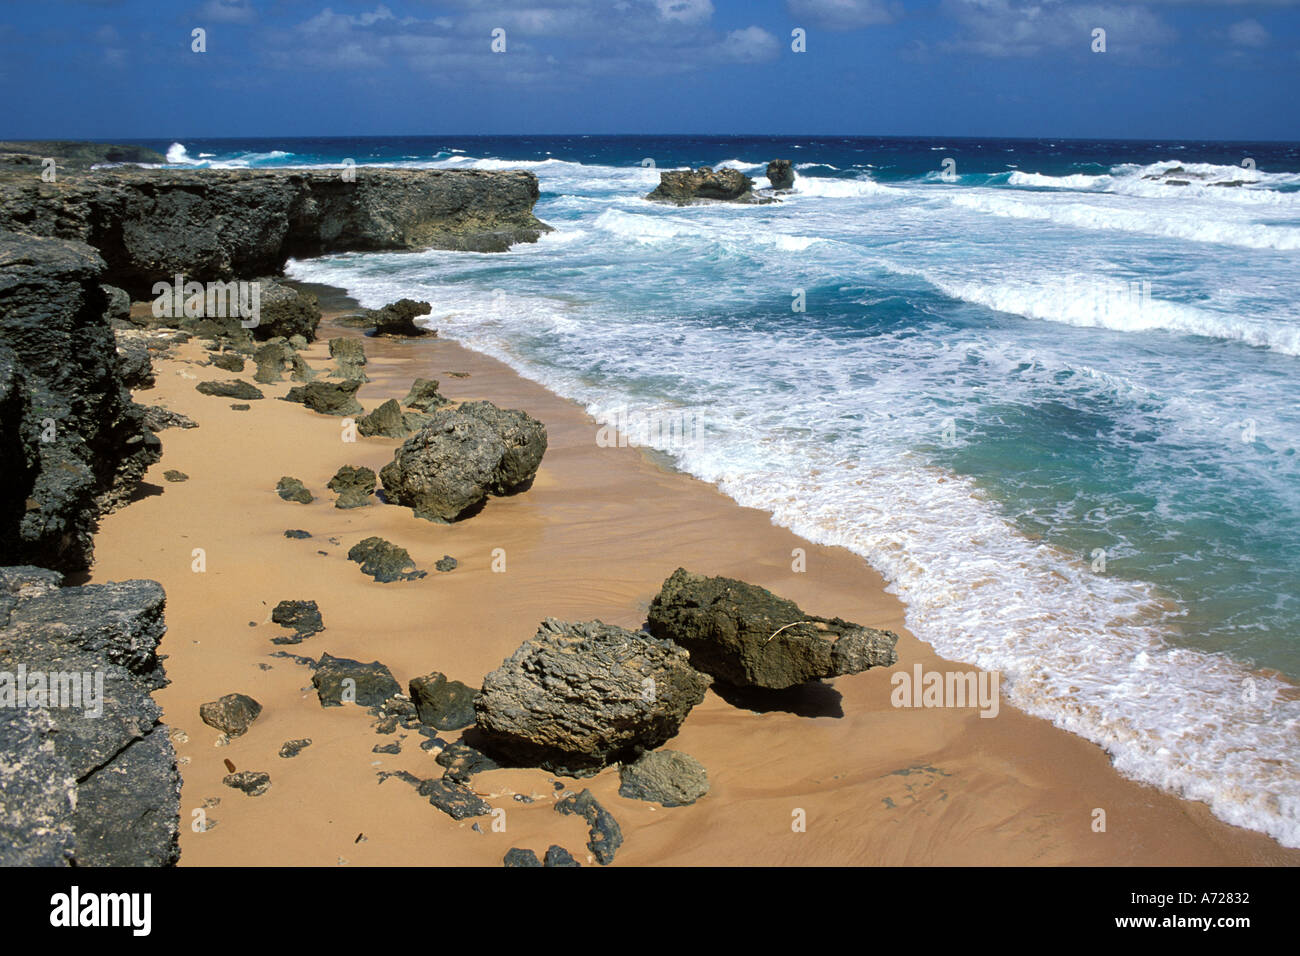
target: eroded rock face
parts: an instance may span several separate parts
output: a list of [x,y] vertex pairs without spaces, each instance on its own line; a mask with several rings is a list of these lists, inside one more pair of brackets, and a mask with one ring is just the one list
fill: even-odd
[[[6,672],[24,666],[30,691],[34,674],[61,675],[55,692],[22,707],[0,706],[0,741],[5,757],[0,763],[0,865],[163,866],[178,861],[180,778],[171,741],[151,692],[167,684],[157,649],[165,630],[163,589],[154,581],[134,581],[63,588],[59,573],[29,566],[0,568],[0,647],[5,648]],[[72,674],[80,675],[78,697],[70,696]]]
[[96,252],[85,244],[0,232],[0,445],[4,453],[5,480],[0,486],[0,551],[9,562],[26,562],[63,570],[82,570],[93,561],[92,535],[100,515],[112,511],[129,499],[149,466],[160,458],[161,443],[145,424],[145,410],[133,402],[126,387],[112,329],[104,317],[108,302],[99,278],[105,265]]
[[644,198],[652,201],[669,202],[679,205],[685,205],[701,201],[715,201],[753,203],[762,201],[753,192],[753,180],[737,170],[726,168],[716,170],[706,165],[694,170],[668,170],[662,172],[660,184]]
[[61,173],[57,183],[45,184],[28,169],[0,171],[0,228],[85,242],[99,250],[108,267],[103,280],[144,299],[156,283],[180,274],[199,282],[279,274],[288,258],[306,258],[337,252],[435,248],[503,252],[516,242],[532,242],[550,228],[531,214],[539,194],[536,176],[524,171],[419,170],[367,169],[350,184],[332,171],[268,170],[162,170],[123,168]]
[[807,614],[794,603],[755,585],[723,577],[708,577],[679,569],[667,579],[648,609],[649,632],[689,650],[692,665],[734,686],[783,689],[808,681],[861,672],[871,667],[896,664],[896,633],[863,627],[838,618],[829,619]]
[[409,437],[380,475],[388,499],[395,503],[412,507],[416,515],[429,520],[451,522],[480,507],[489,495],[511,494],[532,480],[548,445],[544,425],[520,410],[502,410],[488,402],[477,402],[433,412],[418,432]]
[[654,749],[675,735],[690,710],[704,698],[709,679],[690,666],[687,654],[673,644],[597,621],[570,623],[547,618],[534,636],[485,678],[475,702],[479,726],[494,752],[515,763],[572,775],[588,775],[644,749]]

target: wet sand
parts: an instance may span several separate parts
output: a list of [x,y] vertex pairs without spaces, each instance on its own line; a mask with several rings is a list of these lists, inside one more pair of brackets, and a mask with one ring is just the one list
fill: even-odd
[[[191,416],[201,427],[162,431],[164,452],[137,501],[101,522],[92,581],[153,578],[166,588],[168,633],[162,645],[171,685],[156,694],[182,759],[182,865],[499,865],[507,849],[563,846],[588,865],[586,823],[551,810],[563,788],[589,788],[622,826],[625,841],[613,865],[1297,864],[1300,856],[1260,834],[1223,825],[1206,808],[1119,777],[1101,749],[1006,704],[989,720],[974,709],[892,708],[890,670],[878,669],[807,688],[792,712],[735,706],[711,691],[667,746],[693,755],[706,767],[712,789],[694,806],[669,808],[619,797],[617,769],[578,782],[536,770],[496,770],[475,775],[472,786],[505,814],[454,822],[399,779],[379,780],[380,771],[406,770],[424,779],[443,772],[414,730],[380,736],[361,707],[320,707],[307,668],[272,653],[339,656],[386,663],[401,684],[437,669],[474,687],[549,616],[638,627],[664,579],[678,567],[755,582],[799,603],[805,610],[899,632],[897,669],[961,670],[905,631],[902,607],[859,556],[805,541],[695,479],[663,469],[636,448],[598,446],[596,425],[583,411],[493,360],[448,341],[370,339],[327,318],[306,357],[318,371],[329,366],[327,338],[363,337],[371,380],[357,394],[367,411],[406,393],[414,377],[437,378],[444,396],[523,409],[547,425],[550,446],[532,487],[454,525],[433,524],[391,504],[339,511],[325,484],[343,464],[381,469],[401,442],[391,438],[342,439],[341,421],[277,399],[294,383],[258,386],[267,395],[244,412],[194,390],[199,381],[253,378],[207,366],[199,339],[156,362],[157,385],[135,397]],[[374,534],[404,546],[428,576],[418,581],[377,584],[345,558],[350,545]],[[265,708],[248,733],[220,747],[218,732],[199,721],[199,704],[233,692],[250,694]],[[294,647],[271,644],[288,632],[269,620],[276,603],[292,599],[317,601],[327,629]],[[255,798],[223,785],[227,758],[239,769],[269,772],[271,790]],[[298,476],[317,497],[308,505],[282,501],[274,490],[282,475]],[[305,736],[314,742],[294,759],[277,756],[283,742]],[[372,747],[402,740],[401,755],[374,754]],[[444,554],[460,562],[449,574],[433,570]],[[806,551],[806,572],[792,570],[794,549]],[[206,571],[192,571],[194,549],[204,549]],[[193,814],[212,799],[206,831]],[[189,474],[182,484],[162,479],[169,468]],[[1093,831],[1097,808],[1105,810],[1105,832]],[[305,529],[311,539],[286,539],[285,529]]]

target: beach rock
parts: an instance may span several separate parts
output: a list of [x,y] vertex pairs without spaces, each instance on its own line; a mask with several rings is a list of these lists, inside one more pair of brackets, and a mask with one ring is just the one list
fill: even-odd
[[312,537],[311,533],[300,529],[288,529],[284,531],[284,537],[292,539],[308,539]]
[[715,170],[707,165],[694,170],[667,170],[660,173],[660,184],[646,196],[647,200],[685,205],[701,201],[720,201],[746,203],[753,203],[762,201],[753,193],[753,180],[737,170],[726,168]]
[[512,848],[506,852],[503,861],[504,867],[509,868],[534,867],[541,868],[543,865],[533,850],[517,848]]
[[305,385],[291,388],[283,400],[300,403],[321,414],[337,416],[350,416],[359,415],[363,410],[362,406],[355,400],[355,394],[361,383],[357,381],[318,381],[309,382]]
[[376,488],[376,476],[373,470],[365,467],[342,466],[326,486],[339,495],[334,504],[336,508],[349,509],[370,505],[370,499]]
[[152,388],[155,384],[155,376],[148,347],[144,342],[122,337],[116,337],[116,348],[118,363],[118,371],[125,386],[130,389],[143,389]]
[[271,639],[274,644],[296,644],[309,637],[326,629],[316,601],[285,600],[278,603],[272,612],[271,618],[272,622],[292,630],[293,637],[278,637]]
[[62,574],[32,566],[0,567],[0,643],[6,660],[25,664],[29,681],[35,674],[92,674],[96,676],[76,689],[86,693],[58,699],[64,707],[30,702],[24,709],[0,706],[0,865],[167,866],[179,859],[180,778],[168,728],[151,694],[167,684],[158,647],[165,630],[163,589],[155,582],[142,580],[61,588]]
[[312,682],[322,706],[340,706],[344,703],[353,703],[365,707],[379,706],[389,698],[400,692],[400,687],[387,667],[378,662],[363,663],[355,660],[334,657],[325,652],[319,660],[312,676]]
[[458,565],[458,560],[449,555],[444,555],[444,557],[435,563],[435,569],[440,572],[449,572],[455,569]]
[[187,481],[190,477],[186,474],[178,470],[166,470],[163,476],[166,481],[175,483]]
[[[335,170],[173,170],[122,167],[64,173],[52,188],[27,171],[0,172],[0,229],[82,241],[96,247],[108,266],[100,279],[141,298],[151,295],[154,282],[179,274],[195,282],[278,275],[289,258],[309,258],[336,252],[439,248],[475,251],[504,251],[517,242],[532,242],[550,228],[531,215],[539,194],[536,175],[523,171],[369,169],[354,182],[345,182]],[[302,306],[281,305],[279,291],[270,286],[262,291],[260,328],[268,335],[283,334],[282,327],[301,328],[301,318],[280,317],[279,310],[300,311]]]
[[211,381],[201,382],[195,387],[200,393],[211,396],[249,400],[262,399],[264,396],[262,392],[250,383],[237,379],[232,381]]
[[548,867],[580,868],[581,864],[573,858],[567,850],[557,845],[551,845],[546,852],[543,866]]
[[621,829],[613,817],[596,800],[589,789],[585,789],[579,794],[570,794],[556,802],[554,806],[555,811],[566,815],[575,814],[586,820],[589,826],[589,839],[587,846],[602,866],[612,862],[623,841]]
[[251,406],[247,404],[241,403],[234,403],[230,405],[231,410],[242,411],[247,411],[251,410]]
[[257,367],[253,380],[263,384],[273,384],[283,381],[284,375],[288,374],[292,380],[300,382],[310,382],[315,374],[296,351],[284,339],[276,339],[261,345],[252,355]]
[[445,768],[444,778],[461,783],[468,783],[471,777],[480,772],[499,769],[500,765],[490,757],[467,743],[462,739],[443,747],[435,758],[437,763]]
[[332,375],[343,379],[364,382],[369,380],[364,371],[367,361],[362,344],[359,339],[339,337],[329,340],[330,355],[336,362]]
[[475,689],[461,682],[450,680],[441,672],[434,672],[426,676],[412,679],[409,684],[410,699],[414,702],[420,721],[439,730],[459,729],[473,723],[476,719],[474,704]]
[[430,379],[417,378],[401,403],[403,406],[424,412],[450,404],[450,400],[440,395],[438,391],[439,381]]
[[428,573],[418,569],[406,550],[376,536],[371,536],[352,546],[348,553],[348,559],[361,564],[361,571],[381,583],[387,583],[424,578]]
[[362,436],[369,437],[378,436],[396,438],[403,438],[422,426],[426,420],[425,416],[412,413],[403,413],[395,399],[386,401],[376,409],[357,421],[358,431]]
[[401,752],[401,745],[400,741],[394,741],[387,744],[375,745],[372,749],[372,753],[387,755],[399,755]]
[[619,796],[658,803],[666,807],[674,807],[692,804],[708,792],[709,786],[706,771],[700,763],[685,753],[671,750],[658,750],[644,753],[636,762],[620,767]]
[[232,738],[244,735],[263,710],[262,705],[254,699],[244,694],[232,693],[213,701],[202,704],[199,709],[201,719],[207,725],[221,731]]
[[287,741],[282,745],[279,751],[279,756],[286,759],[298,756],[301,752],[312,744],[311,738],[301,738]]
[[366,316],[369,323],[373,325],[375,334],[380,335],[411,337],[421,337],[437,333],[415,324],[415,318],[432,313],[431,303],[406,299],[402,299],[380,309],[367,311]]
[[433,412],[426,423],[397,450],[393,461],[381,469],[380,477],[389,501],[412,507],[416,515],[430,520],[449,522],[465,516],[482,505],[489,493],[499,495],[515,492],[532,480],[548,445],[545,426],[520,410],[502,410],[488,402],[476,402]]
[[758,586],[732,579],[694,574],[679,568],[668,578],[648,609],[648,630],[657,637],[671,640],[690,652],[691,665],[733,686],[784,689],[804,682],[860,672],[872,667],[896,664],[896,633],[863,627],[838,618],[827,619],[807,614],[791,601],[779,597]]
[[[235,352],[220,352],[213,354],[210,358],[210,364],[223,370],[237,373],[244,371],[246,360],[243,355]],[[265,381],[254,375],[255,381]],[[259,365],[258,374],[262,371]]]
[[307,504],[314,500],[312,495],[299,479],[289,476],[283,476],[278,482],[276,488],[277,494],[284,500]]
[[794,183],[794,172],[790,160],[774,159],[767,165],[766,174],[773,190],[788,190],[792,188]]
[[305,345],[313,341],[322,315],[317,298],[314,293],[295,288],[270,278],[255,279],[259,286],[260,296],[258,322],[252,329],[253,335],[259,339],[300,336]]
[[265,772],[247,771],[242,771],[224,776],[223,782],[226,786],[239,790],[250,796],[259,796],[265,794],[270,788],[271,783],[269,775]]
[[428,798],[430,804],[457,820],[492,814],[492,808],[489,804],[467,787],[454,781],[443,779],[422,781],[416,790],[419,794]]
[[117,355],[115,334],[104,317],[108,300],[101,283],[105,261],[85,244],[0,232],[0,452],[3,456],[5,479],[0,485],[0,553],[5,561],[68,570],[85,570],[93,562],[93,536],[99,517],[129,502],[149,466],[160,458],[162,445],[145,423],[145,410],[131,400]]
[[144,418],[146,426],[152,431],[156,432],[175,427],[186,429],[198,428],[198,424],[186,415],[158,406],[147,406],[145,410]]
[[672,643],[595,621],[570,623],[547,618],[534,638],[521,645],[500,667],[486,676],[475,703],[479,727],[491,752],[520,765],[535,766],[570,776],[588,776],[608,765],[657,747],[675,735],[691,708],[703,700],[709,680],[691,666],[686,653]]

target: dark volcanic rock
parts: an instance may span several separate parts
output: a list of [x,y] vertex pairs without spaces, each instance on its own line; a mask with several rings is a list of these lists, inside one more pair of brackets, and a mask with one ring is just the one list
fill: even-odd
[[401,403],[403,406],[425,412],[450,404],[450,400],[440,395],[438,391],[439,381],[429,379],[417,378]]
[[793,603],[757,586],[731,579],[694,574],[678,568],[649,606],[648,621],[651,634],[671,640],[689,651],[692,665],[734,686],[780,689],[813,680],[855,673],[874,667],[896,664],[896,633],[863,627],[838,618],[828,619],[809,615]]
[[243,735],[262,712],[262,705],[254,699],[244,694],[232,693],[213,701],[202,704],[199,709],[201,718],[204,723],[223,732],[232,738]]
[[543,865],[533,850],[517,848],[512,848],[506,852],[503,861],[503,866],[507,868],[523,868],[534,867],[541,868]]
[[355,394],[361,384],[359,381],[312,381],[305,385],[291,388],[285,397],[286,401],[301,403],[321,414],[339,416],[351,416],[360,414],[364,408],[356,401]]
[[585,789],[579,794],[571,794],[557,801],[554,807],[555,811],[564,814],[574,814],[582,816],[589,823],[589,839],[587,846],[601,865],[607,865],[612,862],[616,853],[623,841],[621,829],[613,817],[596,800],[589,789]]
[[376,476],[373,470],[365,467],[342,466],[326,486],[337,493],[339,497],[335,500],[335,508],[350,509],[369,505],[376,486]]
[[477,773],[491,770],[500,769],[500,765],[490,757],[468,744],[462,739],[443,747],[435,758],[436,762],[445,768],[444,778],[461,783],[468,783],[470,778]]
[[625,764],[620,769],[620,796],[659,803],[667,808],[692,804],[707,793],[709,786],[706,771],[698,761],[683,752],[668,750],[657,750],[644,753],[635,763]]
[[412,507],[417,516],[436,521],[454,521],[482,505],[488,494],[502,495],[517,491],[533,479],[547,447],[546,426],[519,410],[502,410],[488,402],[476,402],[433,412],[426,423],[399,448],[393,460],[379,472],[389,500]]
[[161,443],[145,424],[144,409],[133,403],[123,380],[113,331],[104,317],[107,300],[100,281],[104,261],[87,245],[0,232],[0,447],[6,479],[0,485],[0,552],[8,562],[26,562],[67,570],[87,569],[93,559],[92,537],[99,516],[128,502],[148,467],[160,458]]
[[278,482],[276,488],[277,493],[283,500],[294,501],[305,504],[310,503],[314,498],[310,492],[299,479],[289,476],[283,476]]
[[157,649],[166,627],[163,621],[164,593],[155,581],[133,581],[62,588],[60,573],[28,566],[0,568],[0,643],[6,659],[24,663],[30,686],[33,675],[83,674],[71,699],[66,684],[21,708],[0,706],[0,865],[156,866],[174,864],[178,858],[180,776],[168,731],[150,694],[167,683]]
[[476,691],[464,683],[450,680],[441,672],[434,672],[426,676],[412,679],[409,685],[410,696],[415,705],[420,721],[439,730],[452,730],[467,726],[475,722],[474,698]]
[[373,325],[375,334],[410,337],[420,337],[437,333],[415,324],[415,318],[432,313],[431,303],[406,299],[402,299],[377,310],[368,310],[365,314],[369,324]]
[[435,570],[442,572],[449,572],[458,567],[458,560],[449,555],[444,555],[444,557],[435,563]]
[[284,531],[284,537],[292,539],[308,539],[312,537],[310,533],[304,530],[298,529],[288,529]]
[[240,790],[250,796],[261,796],[270,789],[271,783],[269,773],[253,771],[242,771],[224,776],[223,782],[226,786]]
[[557,845],[551,845],[546,852],[543,865],[547,867],[580,868],[581,864],[575,860],[567,850]]
[[262,392],[250,383],[238,379],[231,381],[210,381],[198,383],[196,390],[205,395],[246,400],[262,399],[264,396]]
[[325,652],[318,662],[312,677],[312,685],[316,689],[322,706],[340,706],[344,703],[354,703],[364,707],[378,706],[394,695],[400,693],[400,687],[387,667],[378,662],[363,663],[355,660],[334,657]]
[[766,168],[766,175],[773,189],[778,190],[788,190],[793,187],[794,177],[791,161],[782,159],[773,159]]
[[704,698],[709,679],[691,667],[686,653],[671,643],[596,621],[575,623],[546,619],[533,639],[524,643],[501,667],[487,675],[475,703],[479,725],[492,752],[504,755],[512,762],[574,776],[590,775],[605,766],[660,745],[675,735],[690,710]]
[[[145,298],[155,283],[183,273],[185,280],[202,282],[278,274],[288,258],[307,258],[334,252],[436,248],[502,252],[515,242],[534,241],[549,228],[531,214],[539,193],[536,175],[521,171],[402,170],[366,168],[350,183],[333,171],[271,170],[168,170],[119,168],[63,174],[55,184],[44,184],[28,170],[0,174],[0,228],[81,241],[96,247],[109,266],[102,280]],[[263,293],[262,324],[275,327],[274,293]]]
[[492,807],[470,789],[462,784],[446,779],[422,781],[416,790],[419,794],[428,798],[431,804],[456,820],[461,820],[471,817],[489,815],[492,811]]
[[260,294],[258,324],[251,329],[255,337],[261,339],[281,337],[301,336],[307,344],[314,340],[316,331],[322,316],[317,297],[311,292],[300,290],[268,278],[258,279]]
[[144,342],[129,338],[117,337],[116,342],[118,365],[118,372],[124,384],[128,389],[145,389],[153,387],[155,383],[155,376],[148,347]]
[[153,432],[157,432],[174,427],[185,429],[197,428],[198,424],[188,417],[180,413],[158,406],[147,406],[144,417],[146,426]]
[[364,539],[348,551],[348,559],[360,564],[362,572],[374,578],[377,582],[386,583],[423,578],[428,573],[417,569],[415,563],[406,550],[376,536]]
[[726,168],[715,170],[707,166],[695,169],[662,171],[660,184],[644,198],[653,201],[669,202],[684,206],[699,201],[722,201],[746,203],[762,202],[753,194],[753,180],[737,170]]
[[423,425],[426,420],[425,416],[413,413],[403,413],[395,400],[389,399],[372,412],[357,420],[358,432],[363,436],[369,437],[378,436],[396,438],[403,438]]
[[298,755],[312,743],[311,738],[300,738],[287,741],[282,745],[279,751],[280,758],[292,758]]
[[274,644],[296,644],[309,637],[326,629],[316,602],[310,601],[285,600],[278,603],[271,615],[272,622],[291,629],[294,633],[292,637],[279,637],[271,639]]
[[[220,352],[213,354],[210,358],[210,364],[223,370],[238,373],[244,370],[246,360],[244,355],[234,352]],[[260,381],[256,376],[255,380]]]
[[0,141],[0,153],[27,155],[41,159],[48,157],[58,159],[60,167],[65,163],[75,167],[88,167],[95,164],[110,163],[137,163],[160,164],[166,162],[166,157],[154,150],[139,146],[109,144],[78,141],[46,140],[42,141]]

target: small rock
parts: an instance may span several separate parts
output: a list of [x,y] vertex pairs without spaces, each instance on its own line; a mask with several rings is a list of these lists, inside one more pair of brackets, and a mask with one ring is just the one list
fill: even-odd
[[232,738],[240,736],[246,732],[262,711],[262,705],[247,695],[232,693],[224,696],[215,701],[205,703],[200,706],[200,716],[204,723],[223,732]]
[[250,383],[238,379],[230,382],[212,381],[200,382],[196,387],[197,391],[206,395],[246,400],[260,399],[264,398],[263,393]]
[[237,773],[229,774],[223,778],[223,783],[232,788],[240,790],[250,796],[260,796],[269,790],[271,784],[269,774],[264,772],[242,771]]
[[214,354],[210,357],[210,364],[218,368],[228,371],[237,373],[243,371],[245,366],[245,359],[243,355],[233,352],[222,352]]
[[350,509],[369,505],[377,484],[377,477],[374,471],[366,467],[342,466],[327,484],[328,488],[336,492],[339,496],[335,502],[335,508]]
[[363,407],[355,400],[355,394],[361,384],[359,381],[313,381],[301,386],[291,388],[283,400],[302,404],[321,414],[337,416],[354,416],[363,412]]
[[614,818],[597,802],[589,789],[585,789],[579,794],[572,794],[557,801],[553,809],[562,814],[574,814],[582,816],[589,823],[589,839],[587,846],[601,865],[607,865],[613,861],[616,852],[623,842],[621,830]]
[[428,780],[421,783],[416,791],[422,796],[426,796],[431,804],[446,813],[454,819],[461,820],[470,817],[489,815],[492,811],[492,807],[466,786],[451,780]]
[[546,852],[544,862],[545,867],[581,868],[581,864],[575,860],[567,850],[557,845],[551,845]]
[[459,681],[448,680],[442,673],[434,672],[426,676],[412,679],[409,684],[409,692],[421,722],[440,730],[452,730],[465,727],[475,722],[474,698],[477,690]]
[[485,771],[499,769],[499,765],[491,758],[461,740],[444,746],[435,759],[437,763],[445,768],[444,778],[466,784],[474,774]]
[[351,548],[348,553],[348,559],[361,565],[361,571],[381,583],[389,583],[398,581],[413,580],[425,577],[427,572],[418,569],[406,550],[378,537],[373,536],[363,540]]
[[298,755],[306,748],[312,744],[311,738],[302,738],[286,741],[279,750],[279,756],[283,758],[292,758]]
[[288,529],[284,531],[284,537],[292,539],[307,539],[313,537],[310,533],[304,530],[298,529]]
[[435,563],[436,570],[442,572],[448,572],[454,570],[458,565],[458,560],[449,555],[444,555],[444,557]]
[[239,403],[234,403],[229,407],[233,410],[242,411],[246,411],[251,409],[251,405]]
[[372,753],[381,754],[396,755],[401,753],[401,744],[398,740],[390,743],[376,746],[372,748]]
[[665,807],[689,806],[708,792],[709,784],[705,769],[696,759],[684,753],[671,750],[660,750],[645,753],[634,763],[621,766],[619,795],[625,798],[656,802]]
[[359,434],[366,437],[380,437],[402,438],[419,428],[426,421],[425,416],[414,413],[403,413],[395,399],[389,399],[373,411],[356,421]]
[[325,652],[320,659],[312,676],[312,685],[316,689],[322,706],[341,706],[344,702],[353,703],[366,707],[379,705],[395,694],[400,693],[400,687],[387,667],[378,662],[363,663],[355,660],[334,657]]
[[295,644],[325,629],[316,601],[294,601],[286,600],[279,603],[273,610],[271,618],[272,622],[294,630],[294,637],[278,637],[271,639],[274,644]]
[[299,479],[289,476],[283,476],[277,484],[276,491],[283,500],[300,502],[306,504],[314,500],[312,495]]
[[175,427],[186,429],[198,428],[198,424],[186,415],[158,406],[147,406],[145,412],[145,423],[151,431],[156,432]]
[[186,481],[190,478],[186,473],[176,470],[166,470],[163,476],[166,481],[171,482],[182,482]]
[[533,850],[517,848],[512,848],[506,852],[503,862],[504,867],[511,868],[534,867],[540,867],[544,866]]
[[401,403],[403,406],[425,412],[450,404],[450,400],[440,395],[438,391],[439,382],[433,379],[417,378]]

